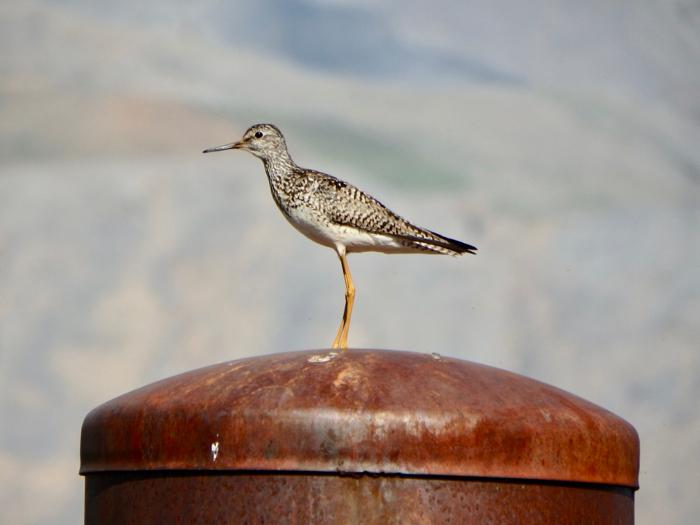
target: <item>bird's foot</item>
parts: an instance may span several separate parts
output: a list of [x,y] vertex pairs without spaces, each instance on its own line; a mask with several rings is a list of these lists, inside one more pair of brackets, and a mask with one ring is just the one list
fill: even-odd
[[339,349],[343,352],[347,350],[347,336],[343,338],[343,331],[341,326],[341,328],[332,343],[331,348],[335,350]]

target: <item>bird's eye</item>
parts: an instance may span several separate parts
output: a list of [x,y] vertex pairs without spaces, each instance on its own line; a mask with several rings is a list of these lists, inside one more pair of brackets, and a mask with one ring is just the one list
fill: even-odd
[[257,131],[255,134],[255,138],[261,138],[263,135],[264,134],[260,131]]

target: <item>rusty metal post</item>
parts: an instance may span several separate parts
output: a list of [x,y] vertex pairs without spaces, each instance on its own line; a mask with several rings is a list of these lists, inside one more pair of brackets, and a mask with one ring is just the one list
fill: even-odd
[[130,392],[92,410],[83,423],[81,442],[81,473],[86,477],[85,524],[182,523],[282,523],[403,524],[444,523],[631,524],[634,520],[634,491],[638,488],[639,442],[635,429],[614,414],[558,389],[506,371],[446,357],[404,352],[353,350],[336,355],[323,351],[304,351],[232,361],[185,373]]

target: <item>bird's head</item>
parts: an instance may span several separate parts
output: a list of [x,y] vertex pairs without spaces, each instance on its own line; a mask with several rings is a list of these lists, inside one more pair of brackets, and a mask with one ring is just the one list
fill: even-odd
[[257,124],[250,127],[239,141],[204,150],[203,153],[222,151],[232,149],[239,149],[248,151],[263,160],[269,160],[278,155],[287,155],[287,150],[285,140],[280,130],[275,126],[271,124]]

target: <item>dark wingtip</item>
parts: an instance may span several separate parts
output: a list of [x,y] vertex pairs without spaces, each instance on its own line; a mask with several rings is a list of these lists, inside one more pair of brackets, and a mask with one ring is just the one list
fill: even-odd
[[474,246],[460,241],[442,236],[437,234],[446,241],[447,241],[449,245],[448,248],[453,250],[459,254],[469,253],[475,255],[478,249]]
[[404,239],[425,244],[430,244],[452,252],[451,255],[461,255],[465,253],[473,254],[475,255],[477,251],[477,247],[436,233],[428,230],[425,231],[435,237],[400,236]]
[[475,255],[478,250],[478,248],[472,245],[467,244],[465,243],[461,243],[463,244],[464,252],[462,253],[467,253]]
[[476,255],[477,247],[463,242],[437,233],[429,230],[425,230],[427,231],[442,241],[442,243],[437,242],[434,244],[439,244],[443,247],[453,251],[459,255],[466,253]]

